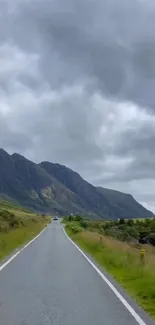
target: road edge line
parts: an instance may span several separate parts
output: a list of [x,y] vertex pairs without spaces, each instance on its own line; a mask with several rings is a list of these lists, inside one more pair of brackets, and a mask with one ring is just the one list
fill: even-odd
[[14,259],[26,248],[32,243],[39,237],[40,237],[40,236],[47,228],[46,226],[41,232],[30,241],[25,245],[10,258],[0,266],[0,272]]
[[147,325],[133,308],[127,301],[119,292],[115,287],[110,281],[88,257],[79,247],[79,246],[75,244],[67,234],[63,226],[63,230],[65,235],[68,239],[78,250],[88,262],[96,271],[100,276],[106,283],[117,297],[119,299],[129,312],[135,319],[138,323],[140,325]]

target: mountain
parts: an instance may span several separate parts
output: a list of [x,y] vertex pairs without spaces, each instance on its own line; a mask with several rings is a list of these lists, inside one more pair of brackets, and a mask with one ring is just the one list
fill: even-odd
[[18,154],[9,155],[6,151],[0,148],[0,197],[10,199],[27,207],[40,211],[54,213],[57,211],[62,215],[72,213],[78,213],[84,216],[88,216],[92,218],[101,218],[105,219],[110,218],[129,217],[151,217],[153,214],[141,205],[130,195],[115,191],[93,186],[82,178],[79,174],[64,166],[59,164],[55,164],[48,162],[44,162],[37,164]]
[[136,216],[138,218],[145,218],[147,214],[147,216],[151,216],[149,211],[145,208],[139,203],[135,200],[131,194],[127,194],[114,190],[98,187],[97,189],[101,194],[105,196],[112,206],[116,216],[119,216],[119,218],[132,218],[132,216]]
[[69,208],[74,211],[77,210],[79,206],[81,206],[83,202],[74,193],[70,191],[57,181],[54,176],[50,175],[42,168],[38,165],[30,161],[22,156],[18,154],[14,154],[11,156],[4,151],[5,150],[0,150],[0,193],[2,197],[10,198],[16,201],[25,206],[41,211],[58,211],[61,213],[65,212],[68,213]]
[[75,193],[84,201],[85,205],[86,211],[90,211],[90,215],[93,211],[93,213],[100,216],[101,217],[105,215],[109,216],[114,217],[114,215],[111,210],[111,206],[109,202],[97,189],[97,188],[84,180],[82,178],[79,174],[64,166],[59,164],[55,164],[47,162],[42,162],[40,165],[43,169],[47,171],[47,173],[54,176],[60,182],[71,191]]

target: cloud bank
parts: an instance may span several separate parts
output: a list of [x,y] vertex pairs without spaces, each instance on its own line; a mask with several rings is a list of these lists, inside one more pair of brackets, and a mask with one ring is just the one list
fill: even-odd
[[155,210],[154,196],[155,192],[155,152],[154,147],[155,137],[155,5],[153,1],[128,0],[124,1],[120,0],[71,0],[30,0],[0,0],[1,11],[0,16],[0,146],[10,152],[18,152],[35,161],[47,160],[64,164],[76,170],[85,178],[94,184],[116,189],[131,193],[148,208]]

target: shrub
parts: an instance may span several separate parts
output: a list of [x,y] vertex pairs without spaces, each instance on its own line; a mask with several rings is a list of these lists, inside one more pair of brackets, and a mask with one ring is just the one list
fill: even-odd
[[129,235],[130,236],[136,239],[140,238],[139,237],[139,232],[136,228],[132,227],[128,227],[127,232]]
[[81,216],[77,215],[74,217],[75,222],[76,221],[79,222],[83,220]]
[[125,222],[124,218],[121,218],[119,221],[120,226],[121,225],[125,224]]
[[0,232],[8,232],[10,228],[8,223],[7,222],[2,220],[1,222],[0,220]]
[[155,220],[154,218],[151,222],[150,226],[151,230],[151,232],[153,232],[154,234],[155,230]]
[[0,212],[0,220],[1,228],[0,226],[1,231],[3,231],[2,229],[16,228],[17,227],[20,225],[20,218],[15,215],[14,214],[9,212],[9,211],[4,210]]
[[68,220],[69,222],[74,221],[74,216],[70,215],[69,217],[68,215]]
[[70,230],[74,233],[78,233],[82,231],[83,230],[81,226],[80,227],[79,223],[75,222],[71,222],[67,225]]
[[134,226],[134,222],[133,219],[129,219],[128,221],[127,219],[127,225],[131,227]]
[[80,221],[80,226],[84,228],[85,229],[87,229],[89,224],[89,222],[83,219]]
[[153,244],[151,245],[155,246],[155,233],[150,233],[152,234],[148,234],[150,235],[148,236],[150,244]]

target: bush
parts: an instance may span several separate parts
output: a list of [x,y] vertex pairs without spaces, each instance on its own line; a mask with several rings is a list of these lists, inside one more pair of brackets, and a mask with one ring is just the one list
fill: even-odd
[[119,221],[120,226],[121,225],[124,225],[125,223],[124,217],[123,219],[122,217]]
[[75,234],[81,232],[83,230],[81,226],[80,227],[79,223],[75,222],[71,222],[66,226]]
[[150,235],[149,233],[148,240],[149,238],[149,243],[153,245],[154,247],[155,245],[155,233],[151,233]]
[[151,232],[153,232],[154,234],[155,230],[155,220],[154,218],[151,222],[150,226]]
[[81,216],[77,215],[74,217],[75,222],[76,221],[79,222],[83,220]]
[[87,229],[89,224],[89,221],[87,221],[83,219],[80,221],[80,226],[84,228],[85,229]]
[[20,227],[25,227],[31,223],[37,223],[42,222],[40,223],[45,223],[49,221],[47,216],[38,216],[34,214],[30,215],[25,214],[25,215],[18,213],[17,215],[6,210],[2,210],[1,212],[0,210],[0,232],[7,232],[7,231],[16,229]]
[[1,222],[0,220],[0,232],[8,232],[10,228],[8,223],[7,222],[2,220]]
[[136,228],[132,227],[128,227],[127,231],[129,235],[130,236],[136,239],[139,239],[139,232]]
[[20,224],[20,218],[16,216],[12,213],[8,212],[10,211],[2,210],[0,213],[0,229],[1,231],[5,231],[10,228],[15,228],[19,226]]
[[155,219],[151,219],[135,220],[132,219],[126,220],[122,218],[120,220],[108,221],[96,221],[84,219],[80,216],[78,215],[74,216],[72,215],[64,219],[64,223],[65,221],[68,227],[69,226],[71,230],[75,233],[79,232],[83,230],[89,230],[92,232],[96,232],[102,235],[104,234],[107,236],[123,241],[131,241],[135,242],[136,241],[143,244],[148,243],[154,245],[155,245]]
[[127,225],[130,227],[134,226],[134,222],[133,219],[129,219],[128,221],[127,219]]
[[69,217],[67,218],[69,222],[74,221],[74,216],[70,215],[71,216],[67,216]]

